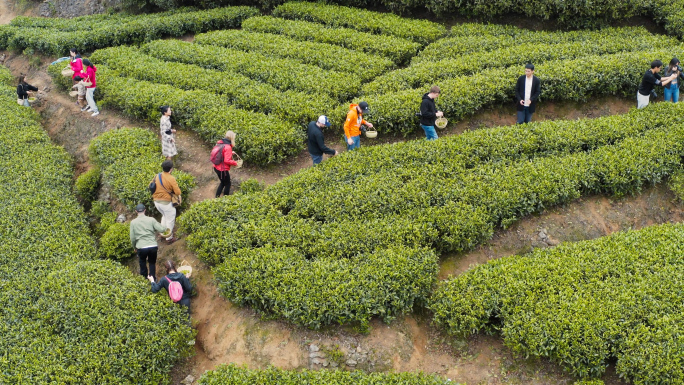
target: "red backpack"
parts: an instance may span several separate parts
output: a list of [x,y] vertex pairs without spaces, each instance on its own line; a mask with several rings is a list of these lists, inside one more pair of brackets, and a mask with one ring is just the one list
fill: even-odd
[[168,292],[170,297],[174,303],[178,302],[182,299],[183,295],[183,289],[181,285],[178,281],[173,281],[168,278],[168,276],[164,277],[169,281],[169,285]]
[[226,145],[225,143],[221,143],[214,146],[214,148],[212,149],[210,158],[211,162],[215,165],[219,165],[223,163],[224,161],[224,151],[223,151]]

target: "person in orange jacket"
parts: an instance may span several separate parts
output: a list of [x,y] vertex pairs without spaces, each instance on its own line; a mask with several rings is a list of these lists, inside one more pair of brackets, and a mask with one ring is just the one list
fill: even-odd
[[361,131],[360,129],[361,125],[365,125],[373,129],[373,125],[363,119],[363,114],[368,112],[369,107],[367,102],[362,101],[358,104],[351,104],[344,126],[345,137],[347,144],[347,149],[352,150],[360,147],[360,137]]

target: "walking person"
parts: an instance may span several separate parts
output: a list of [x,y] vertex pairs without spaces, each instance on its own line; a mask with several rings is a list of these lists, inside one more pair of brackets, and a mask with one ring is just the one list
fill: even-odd
[[227,131],[224,138],[218,141],[212,150],[210,158],[220,182],[214,197],[218,198],[222,195],[230,195],[231,179],[229,173],[231,166],[237,166],[237,162],[232,159],[233,155],[233,148],[236,138],[236,133],[232,131]]
[[440,94],[440,88],[437,86],[432,86],[428,93],[424,94],[422,100],[420,107],[420,124],[425,133],[427,140],[434,140],[438,139],[435,127],[436,118],[443,117],[443,112],[436,109],[435,100]]
[[663,63],[659,60],[654,60],[651,64],[651,69],[647,70],[644,74],[637,93],[637,108],[640,109],[644,108],[649,104],[651,95],[654,91],[655,85],[660,85],[665,86],[667,85],[677,78],[678,74],[672,74],[671,76],[664,78],[661,77],[660,73]]
[[168,106],[161,106],[160,110],[162,114],[160,122],[161,143],[162,147],[162,155],[166,157],[167,160],[172,160],[173,156],[177,155],[177,151],[174,134],[175,134],[176,130],[172,129],[172,125],[170,119],[172,113],[172,109]]
[[165,160],[162,164],[162,172],[156,175],[154,180],[156,185],[155,191],[152,196],[155,206],[162,216],[161,225],[169,229],[170,234],[165,240],[170,244],[177,240],[173,233],[176,215],[176,207],[182,203],[181,195],[181,191],[175,178],[170,174],[173,168],[173,162],[170,160]]
[[38,88],[31,85],[27,83],[25,79],[25,75],[20,75],[19,80],[18,86],[16,91],[18,100],[17,99],[18,104],[26,107],[30,107],[30,104],[28,100],[30,92],[34,91],[38,91]]
[[517,81],[515,89],[515,94],[517,113],[517,124],[529,123],[536,108],[537,101],[541,93],[541,86],[539,78],[534,75],[534,65],[530,63],[525,65],[525,75],[520,76]]
[[[162,288],[166,289],[172,299],[175,302],[185,307],[185,308],[189,316],[190,313],[190,298],[192,291],[192,286],[188,278],[182,273],[178,272],[174,262],[168,259],[164,264],[167,273],[166,276],[161,279],[157,282],[155,282],[155,277],[151,275],[147,277],[151,284],[151,289],[153,293],[159,292]],[[180,284],[181,293],[177,291],[179,287],[172,287],[176,283]],[[173,297],[180,296],[180,298],[176,301]]]
[[334,156],[338,154],[338,151],[328,148],[324,143],[324,136],[322,132],[322,128],[331,126],[329,119],[322,114],[317,121],[313,121],[308,124],[307,133],[307,147],[313,162],[314,166],[322,162],[324,153]]
[[[138,204],[135,209],[138,215],[137,218],[133,219],[130,224],[130,239],[139,259],[140,273],[143,277],[156,277],[156,264],[158,248],[156,240],[156,233],[162,233],[167,231],[168,229],[160,224],[153,218],[145,215],[146,207],[142,204]],[[149,272],[147,266],[149,263]]]
[[347,143],[347,150],[353,150],[360,147],[360,142],[361,126],[364,125],[368,126],[369,128],[373,128],[373,125],[363,119],[363,115],[369,112],[369,104],[363,101],[358,104],[351,104],[344,125],[345,139]]
[[680,65],[680,61],[676,58],[673,58],[670,63],[666,70],[665,74],[666,78],[668,77],[672,77],[672,75],[676,75],[669,85],[664,86],[664,101],[669,102],[677,103],[679,96],[679,88],[680,84],[679,79],[684,79],[684,74],[682,74],[682,70]]
[[88,105],[80,110],[85,111],[92,112],[91,116],[95,116],[99,115],[99,110],[94,100],[94,93],[96,89],[96,74],[97,68],[87,59],[83,59],[82,61],[84,68],[82,72],[86,75],[84,76],[86,82],[90,82],[92,84],[86,87],[86,98]]

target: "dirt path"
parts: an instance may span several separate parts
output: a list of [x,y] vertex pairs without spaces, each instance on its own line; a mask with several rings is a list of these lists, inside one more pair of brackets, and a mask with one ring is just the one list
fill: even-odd
[[14,11],[14,5],[9,2],[9,0],[0,0],[0,25],[4,24],[8,24],[16,15]]
[[[173,373],[176,384],[188,374],[198,375],[223,363],[235,363],[258,369],[271,365],[286,368],[311,368],[332,367],[353,368],[371,371],[405,371],[418,370],[442,375],[458,382],[494,384],[505,383],[534,384],[570,384],[573,380],[561,372],[558,367],[545,361],[528,361],[514,357],[498,338],[481,336],[460,340],[446,336],[430,325],[430,315],[418,313],[402,317],[388,325],[373,320],[370,334],[362,335],[347,327],[334,327],[318,332],[300,328],[276,321],[264,321],[250,309],[236,307],[218,295],[211,271],[191,254],[182,239],[173,245],[160,247],[159,269],[165,259],[186,260],[192,265],[199,295],[193,299],[193,321],[198,331],[195,356],[176,367]],[[587,204],[590,198],[524,221],[508,230],[499,232],[489,244],[467,255],[448,256],[443,259],[441,276],[464,271],[471,263],[483,263],[492,258],[527,250],[540,245],[531,239],[538,227],[545,227],[550,241],[592,238],[630,225],[656,223],[679,218],[680,213],[666,189],[649,189],[647,193],[622,203],[608,204],[607,197],[602,204]],[[15,74],[27,72],[29,81],[41,89],[45,96],[44,102],[37,107],[43,117],[46,129],[55,142],[63,146],[75,157],[77,173],[88,168],[87,146],[92,138],[107,130],[132,126],[145,127],[157,132],[155,125],[127,118],[114,111],[103,109],[101,115],[93,118],[79,111],[69,96],[53,90],[51,81],[44,68],[30,69],[26,57],[10,55],[6,63]],[[195,202],[212,197],[218,182],[208,162],[211,146],[191,132],[179,130],[177,138],[180,152],[176,160],[177,167],[194,175],[199,185],[189,198]],[[542,119],[605,115],[624,112],[632,104],[615,98],[606,98],[593,101],[579,109],[574,106],[548,104],[536,117]],[[305,152],[284,163],[263,168],[249,167],[232,171],[235,189],[241,181],[252,177],[268,185],[311,165],[310,158]],[[502,107],[485,110],[441,134],[457,134],[465,130],[513,123],[512,108]],[[344,145],[337,135],[328,134],[326,144],[343,151]],[[419,138],[416,134],[407,138],[386,137],[375,141],[365,140],[364,145]],[[621,384],[613,374],[605,377],[607,384]],[[132,259],[128,265],[137,273],[136,262]],[[593,228],[597,231],[573,232]],[[577,227],[568,226],[569,222],[578,223]],[[654,208],[666,207],[664,213]]]

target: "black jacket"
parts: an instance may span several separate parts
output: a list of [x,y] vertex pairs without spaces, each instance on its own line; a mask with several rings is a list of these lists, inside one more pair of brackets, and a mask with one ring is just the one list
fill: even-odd
[[35,87],[27,83],[23,84],[19,84],[17,87],[17,93],[18,99],[28,99],[28,95],[27,91],[31,90],[32,91],[38,91],[38,88]]
[[423,95],[422,100],[420,107],[420,124],[426,126],[435,126],[436,115],[437,109],[434,100],[428,96],[429,92]]
[[164,288],[168,291],[169,285],[170,283],[167,277],[173,281],[177,281],[180,283],[183,290],[183,295],[181,301],[179,301],[182,305],[189,306],[192,287],[188,278],[182,273],[176,272],[161,278],[156,282],[151,283],[152,292],[155,293]]
[[324,138],[323,134],[321,130],[317,125],[315,121],[309,123],[307,130],[307,144],[308,150],[310,154],[316,156],[320,156],[324,153],[331,155],[335,155],[335,150],[328,148],[324,143]]
[[[524,108],[524,106],[520,104],[520,100],[524,100],[525,94],[525,80],[526,76],[522,74],[518,79],[515,90],[515,101],[516,107],[518,111],[522,111]],[[531,95],[530,97],[531,103],[529,107],[530,112],[535,112],[536,104],[541,92],[541,87],[539,78],[533,75]]]

